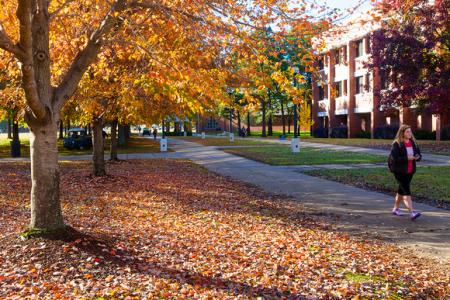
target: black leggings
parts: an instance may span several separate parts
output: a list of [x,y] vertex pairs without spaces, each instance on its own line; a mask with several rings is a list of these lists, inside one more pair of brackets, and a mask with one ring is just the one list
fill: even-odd
[[394,173],[395,178],[397,181],[399,185],[397,193],[401,195],[408,196],[410,196],[411,195],[410,186],[411,181],[413,176],[413,174]]

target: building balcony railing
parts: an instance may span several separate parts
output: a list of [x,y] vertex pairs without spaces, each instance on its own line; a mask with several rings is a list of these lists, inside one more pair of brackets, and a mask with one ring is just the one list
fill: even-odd
[[372,111],[373,101],[372,93],[361,93],[355,95],[355,105],[354,112],[357,113],[368,113]]
[[347,79],[349,75],[348,72],[348,66],[346,65],[338,64],[340,65],[335,65],[334,83],[335,82],[341,81]]

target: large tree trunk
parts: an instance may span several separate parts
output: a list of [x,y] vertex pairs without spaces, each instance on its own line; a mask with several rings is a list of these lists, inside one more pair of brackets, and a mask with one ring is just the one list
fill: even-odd
[[280,101],[281,107],[282,123],[282,128],[283,134],[285,137],[286,133],[286,120],[284,110],[284,105],[283,100]]
[[241,117],[239,109],[237,112],[238,129],[239,132],[241,129]]
[[118,161],[117,147],[118,145],[117,138],[117,130],[118,120],[116,119],[111,122],[111,137],[110,144],[111,142],[110,149],[110,160]]
[[19,142],[20,141],[19,136],[19,123],[17,121],[13,121],[12,136],[12,140],[16,142]]
[[250,116],[250,112],[247,112],[247,135],[250,136],[251,134],[251,123]]
[[232,121],[233,119],[233,111],[234,110],[230,109],[229,118],[229,132],[232,133],[233,131]]
[[57,143],[57,124],[51,120],[46,120],[46,122],[30,126],[31,131],[30,140],[31,174],[32,181],[31,200],[31,219],[30,228],[39,228],[49,230],[53,230],[63,228],[64,224],[60,206],[59,189],[60,178],[59,173]]
[[262,102],[262,135],[260,136],[265,137],[266,137],[266,103],[263,99]]
[[13,119],[12,132],[11,151],[11,157],[21,157],[21,151],[19,135],[19,124],[16,120],[15,122],[14,119],[16,114],[15,113]]
[[63,122],[61,119],[59,122],[59,139],[63,139],[64,137],[64,129]]
[[12,139],[12,121],[10,117],[8,117],[7,124],[7,137],[8,139]]
[[291,124],[292,120],[291,115],[291,109],[290,111],[288,107],[287,111],[288,115],[287,116],[288,130],[288,134],[292,133],[291,132]]
[[101,118],[94,118],[93,123],[93,163],[92,176],[102,176],[106,175],[104,155],[104,151],[103,134],[102,135],[103,127],[103,122]]
[[120,124],[118,124],[118,145],[122,146],[126,144],[125,129],[124,125]]
[[130,139],[131,135],[131,127],[128,123],[126,126],[125,124],[125,136],[126,140]]
[[[268,125],[268,136],[273,136],[273,118],[271,102],[270,98],[269,97],[268,107],[269,112]],[[269,96],[270,96],[270,90],[269,92]]]

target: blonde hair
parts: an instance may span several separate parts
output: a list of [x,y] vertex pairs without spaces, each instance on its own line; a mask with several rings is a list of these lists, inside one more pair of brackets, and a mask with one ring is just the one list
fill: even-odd
[[[406,130],[411,129],[411,126],[404,124],[400,126],[398,131],[395,137],[394,142],[400,143],[404,142],[404,134]],[[411,136],[411,140],[416,144],[416,141],[414,135],[412,134]]]

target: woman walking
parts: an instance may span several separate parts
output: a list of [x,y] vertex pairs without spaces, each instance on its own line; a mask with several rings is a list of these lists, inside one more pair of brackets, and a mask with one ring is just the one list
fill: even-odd
[[411,220],[414,220],[420,217],[421,213],[413,210],[413,207],[411,197],[410,184],[413,176],[416,170],[416,161],[421,160],[422,156],[414,137],[410,126],[406,125],[401,125],[399,129],[392,145],[389,165],[390,169],[394,174],[395,178],[399,185],[395,200],[394,207],[392,213],[400,217],[401,213],[399,207],[402,199],[410,213]]

